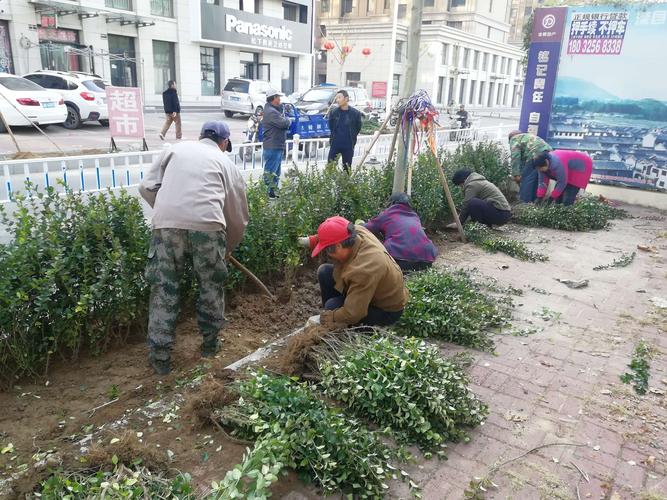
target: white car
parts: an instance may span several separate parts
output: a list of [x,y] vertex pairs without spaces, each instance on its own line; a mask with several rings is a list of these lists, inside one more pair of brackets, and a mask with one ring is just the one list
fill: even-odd
[[108,110],[106,102],[105,83],[99,76],[85,73],[73,72],[66,72],[47,70],[39,70],[23,76],[25,78],[45,88],[59,92],[64,99],[69,114],[62,124],[66,129],[78,129],[84,121],[97,121],[104,126],[108,126]]
[[249,115],[255,113],[261,113],[266,102],[266,91],[272,87],[269,82],[258,80],[253,80],[242,78],[231,78],[227,82],[223,90],[221,98],[221,108],[227,118],[231,118],[236,113]]
[[[0,110],[6,122],[10,127],[17,126],[29,126],[33,123],[43,125],[62,123],[67,117],[67,109],[61,95],[55,92],[46,89],[26,79],[7,73],[0,73]],[[5,125],[0,119],[0,132],[5,132]]]

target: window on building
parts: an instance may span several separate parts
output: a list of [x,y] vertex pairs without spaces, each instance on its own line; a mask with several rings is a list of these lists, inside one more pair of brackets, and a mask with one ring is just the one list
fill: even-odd
[[454,84],[454,78],[449,78],[449,82],[448,93],[447,102],[448,104],[453,102]]
[[330,0],[321,0],[320,7],[320,11],[323,13],[328,13],[330,9]]
[[463,29],[463,22],[461,21],[447,21],[446,24],[449,27],[457,29]]
[[300,5],[299,8],[299,20],[298,18],[299,23],[306,24],[308,23],[308,7],[305,5]]
[[469,67],[470,53],[470,49],[466,48],[465,47],[464,51],[462,67],[464,68],[468,68]]
[[283,10],[283,19],[291,21],[298,22],[299,10],[299,5],[286,2],[282,2]]
[[216,96],[220,94],[220,48],[204,47],[203,45],[200,49],[201,92],[201,96]]
[[496,55],[494,55],[492,61],[491,72],[495,73],[497,70],[498,56]]
[[500,73],[503,74],[505,73],[506,65],[506,59],[505,57],[501,57],[500,69]]
[[487,28],[487,38],[490,39],[491,37],[492,29],[489,25]]
[[398,17],[399,19],[403,19],[406,17],[407,11],[407,5],[405,4],[399,4],[398,9]]
[[486,82],[482,81],[480,82],[479,93],[477,103],[481,105],[482,103],[483,105],[483,97],[486,84]]
[[435,5],[435,0],[424,0],[424,2],[423,6],[426,7],[434,7]]
[[400,85],[400,76],[399,74],[395,74],[393,75],[392,88],[392,95],[399,95]]
[[526,18],[531,16],[533,10],[532,6],[526,6],[524,10],[524,15]]
[[346,72],[346,85],[349,86],[354,87],[358,86],[358,85],[361,80],[361,73],[359,72]]
[[440,77],[439,76],[438,81],[437,102],[441,104],[447,104],[443,101],[444,97],[445,77]]
[[384,3],[383,10],[387,11],[388,10],[391,8],[391,0],[384,0]]
[[327,35],[327,30],[326,25],[320,25],[319,27],[321,36],[324,37],[328,36]]
[[444,43],[442,43],[441,63],[443,65],[447,65],[448,63],[448,44]]
[[174,17],[173,4],[173,0],[151,0],[150,7],[151,5],[151,14],[159,16],[168,17]]
[[207,4],[214,5],[219,5],[219,0],[202,0],[202,2]]
[[450,8],[461,7],[465,6],[466,2],[466,0],[450,0]]
[[168,80],[175,80],[175,54],[174,43],[162,41],[153,40],[153,60],[154,72],[155,90],[156,94],[161,94],[167,87]]
[[493,10],[493,0],[489,0],[489,12],[492,12]]
[[366,5],[366,12],[370,14],[374,14],[375,12],[376,4],[375,0],[367,0]]
[[133,10],[132,5],[132,0],[105,0],[105,6],[111,8],[130,11]]
[[475,102],[476,81],[471,79],[470,84],[469,101],[467,101],[471,104],[474,104]]
[[488,58],[489,54],[488,53],[484,53],[483,55],[482,70],[484,71],[488,71]]
[[473,69],[477,70],[479,69],[479,65],[480,53],[479,51],[475,51],[474,54],[473,65]]
[[459,90],[458,101],[460,104],[464,103],[466,80],[461,80]]
[[353,0],[341,0],[341,16],[345,16],[347,14],[351,13],[353,10]]
[[397,40],[396,42],[394,60],[395,58],[395,62],[399,63],[402,62],[403,57],[403,51],[404,43],[403,41],[399,41]]

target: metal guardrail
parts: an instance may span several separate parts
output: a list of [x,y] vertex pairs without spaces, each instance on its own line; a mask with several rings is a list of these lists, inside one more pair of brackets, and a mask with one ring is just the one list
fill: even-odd
[[[0,161],[2,172],[2,184],[0,188],[0,203],[11,202],[13,194],[24,189],[26,180],[40,188],[53,187],[58,191],[64,191],[64,185],[77,192],[96,192],[100,190],[136,187],[141,181],[146,170],[162,151],[153,151],[11,160]],[[309,164],[325,165],[329,152],[328,138],[300,140],[296,138],[286,142],[285,165],[305,166]],[[494,127],[448,130],[442,129],[436,132],[436,143],[440,149],[452,149],[462,142],[476,142],[486,140],[504,141],[505,134],[513,127],[501,125]],[[229,156],[246,178],[260,178],[262,171],[262,143],[236,144]],[[367,159],[380,161],[387,160],[393,134],[381,134]],[[353,161],[359,161],[373,140],[374,135],[360,136],[355,147]],[[419,151],[426,151],[427,145],[420,140]]]

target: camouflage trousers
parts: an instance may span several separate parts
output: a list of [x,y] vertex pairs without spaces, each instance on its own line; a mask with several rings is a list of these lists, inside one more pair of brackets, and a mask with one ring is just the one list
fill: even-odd
[[178,229],[155,229],[152,235],[146,271],[146,279],[151,288],[149,310],[148,341],[151,361],[169,362],[171,349],[175,340],[175,328],[179,312],[180,288],[185,265],[190,263],[198,286],[198,295],[196,304],[198,327],[203,336],[202,353],[214,353],[218,345],[217,335],[224,323],[224,285],[227,274],[227,268],[225,263],[226,247],[226,237],[223,231],[212,232],[194,231]]

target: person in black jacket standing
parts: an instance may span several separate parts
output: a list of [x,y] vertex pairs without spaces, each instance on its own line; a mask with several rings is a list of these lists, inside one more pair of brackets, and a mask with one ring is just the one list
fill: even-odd
[[263,151],[264,173],[264,181],[267,186],[269,197],[276,198],[276,192],[281,174],[281,164],[285,150],[285,144],[287,137],[287,132],[292,121],[285,114],[284,107],[281,103],[281,98],[284,94],[274,89],[268,89],[266,95],[267,101],[261,123],[263,131]]
[[336,102],[339,106],[332,111],[329,118],[330,140],[330,149],[327,162],[338,162],[338,156],[342,156],[343,167],[346,172],[350,172],[354,150],[357,141],[357,137],[361,129],[361,113],[353,107],[349,106],[349,95],[347,91],[343,90],[339,90],[336,96]]
[[164,111],[166,115],[166,119],[163,127],[159,135],[160,139],[163,140],[173,121],[175,123],[176,131],[176,139],[179,140],[182,138],[182,133],[180,113],[180,104],[176,88],[176,83],[173,79],[168,82],[168,89],[165,90],[162,95],[163,99]]

